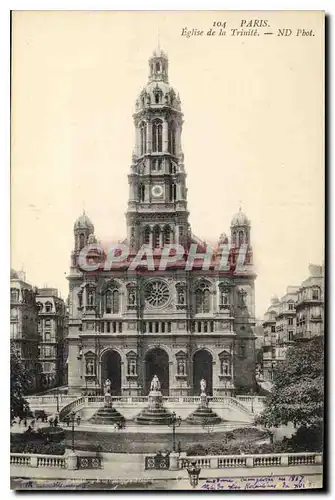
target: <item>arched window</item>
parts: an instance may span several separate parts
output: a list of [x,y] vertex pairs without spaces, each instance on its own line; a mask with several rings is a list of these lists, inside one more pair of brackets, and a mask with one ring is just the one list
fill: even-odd
[[113,289],[108,289],[105,296],[105,312],[108,314],[117,314],[119,311],[119,290],[115,288]]
[[155,152],[162,152],[162,121],[160,120],[154,120],[153,124],[152,125],[152,151]]
[[238,246],[241,246],[244,242],[244,233],[241,229],[238,234]]
[[169,143],[168,148],[170,153],[174,155],[176,154],[176,127],[175,122],[171,122],[169,125],[169,129],[168,142]]
[[155,104],[159,104],[160,99],[160,95],[157,91],[154,95],[155,97]]
[[210,292],[209,288],[207,284],[203,282],[198,287],[195,292],[195,299],[196,305],[195,303],[196,313],[198,314],[205,313],[209,313],[210,311],[210,302],[211,304],[210,297]]
[[196,313],[200,313],[202,312],[202,308],[203,296],[202,291],[199,289],[197,289],[195,293],[196,305]]
[[171,183],[169,187],[170,201],[174,201],[176,200],[177,188],[177,187],[175,183]]
[[171,230],[170,226],[166,226],[164,227],[163,238],[163,243],[166,244],[170,244],[171,242]]
[[150,227],[146,226],[148,227],[145,227],[144,232],[144,244],[149,244],[150,242]]
[[210,309],[210,293],[208,289],[205,289],[203,293],[203,312],[205,313],[209,313]]
[[159,226],[155,226],[153,230],[153,247],[155,248],[159,248],[160,246],[160,230]]
[[144,122],[143,121],[140,125],[140,155],[142,155],[146,154],[147,150],[146,151],[147,137],[147,132],[146,123]]
[[160,63],[158,62],[156,62],[156,72],[159,72],[160,70]]
[[82,232],[79,236],[79,248],[82,249],[85,245],[85,236]]
[[145,201],[145,186],[142,184],[140,184],[138,188],[139,194],[139,199],[141,202]]

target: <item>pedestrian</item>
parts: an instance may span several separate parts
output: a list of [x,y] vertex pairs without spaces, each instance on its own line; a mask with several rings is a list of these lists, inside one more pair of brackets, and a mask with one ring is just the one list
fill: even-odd
[[80,415],[78,415],[76,419],[78,427],[80,425],[81,419]]
[[53,424],[53,419],[51,416],[49,420],[49,424],[52,428]]
[[58,424],[58,420],[57,415],[54,420],[54,427],[57,427]]
[[27,420],[25,417],[24,422],[24,426],[27,427]]

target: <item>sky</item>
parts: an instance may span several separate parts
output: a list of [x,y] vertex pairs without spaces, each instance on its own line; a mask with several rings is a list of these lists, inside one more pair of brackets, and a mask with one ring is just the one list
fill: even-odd
[[[136,99],[148,80],[148,60],[158,43],[168,55],[170,83],[180,95],[184,117],[182,144],[187,175],[188,203],[192,231],[201,239],[216,241],[221,233],[230,231],[230,222],[240,205],[252,223],[251,236],[256,274],[256,316],[262,317],[273,295],[283,296],[288,285],[299,285],[308,275],[308,264],[322,264],[324,251],[324,128],[323,29],[322,14],[317,12],[263,12],[257,16],[247,12],[103,12],[22,11],[13,13],[11,133],[11,266],[15,269],[24,268],[28,282],[36,285],[57,287],[67,298],[70,255],[74,245],[73,224],[84,208],[94,225],[96,235],[101,241],[120,240],[126,236],[127,182],[135,136],[132,117]],[[264,36],[261,28],[259,36],[181,36],[184,28],[208,31],[215,21],[227,22],[228,29],[238,27],[242,21],[256,18],[266,19],[271,30],[276,33],[278,28],[313,29],[314,36]]]

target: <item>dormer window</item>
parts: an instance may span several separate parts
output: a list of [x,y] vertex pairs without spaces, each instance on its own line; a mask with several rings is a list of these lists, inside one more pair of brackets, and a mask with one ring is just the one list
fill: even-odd
[[158,62],[156,62],[156,72],[160,72],[160,63]]
[[50,302],[46,302],[45,307],[45,311],[47,312],[51,312],[52,310],[52,304]]

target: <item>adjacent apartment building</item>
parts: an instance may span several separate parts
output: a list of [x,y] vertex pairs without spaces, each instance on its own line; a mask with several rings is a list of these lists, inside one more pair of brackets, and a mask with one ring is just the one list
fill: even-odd
[[272,298],[271,303],[264,316],[263,324],[264,332],[263,359],[263,377],[264,381],[272,382],[273,376],[273,369],[278,361],[284,360],[288,347],[298,341],[303,341],[324,334],[324,266],[310,265],[309,270],[310,276],[299,286],[288,286],[286,293],[280,300],[276,297]]
[[29,370],[32,376],[32,384],[31,391],[38,390],[40,382],[40,369],[38,353],[39,335],[37,327],[38,317],[38,310],[35,299],[37,293],[37,289],[27,282],[24,272],[16,272],[12,268],[10,278],[10,338],[18,355],[20,356],[27,370]]
[[66,383],[65,376],[66,355],[65,341],[67,334],[67,311],[65,303],[55,288],[37,288],[26,282],[25,272],[18,272],[12,269],[10,279],[10,337],[16,351],[31,374],[33,380],[31,392],[36,392]]
[[39,360],[41,367],[41,388],[46,389],[61,385],[65,382],[64,378],[65,368],[65,359],[66,321],[66,306],[64,300],[60,297],[57,289],[53,288],[40,288],[36,297],[36,301],[38,308],[39,356]]

